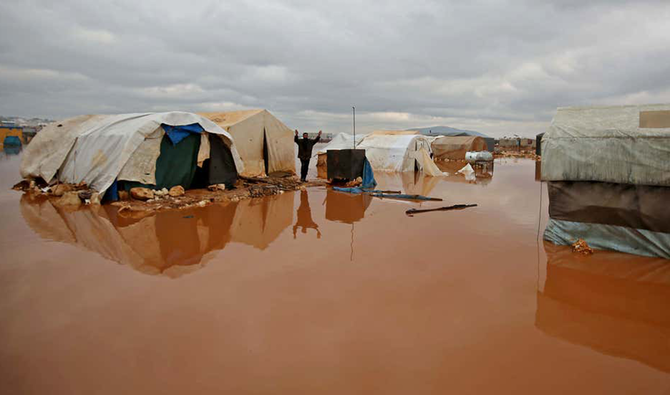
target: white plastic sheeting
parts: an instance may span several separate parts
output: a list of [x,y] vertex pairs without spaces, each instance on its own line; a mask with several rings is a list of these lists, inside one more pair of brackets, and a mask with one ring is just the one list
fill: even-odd
[[357,134],[355,137],[355,145],[354,142],[354,138],[353,134],[339,133],[329,143],[315,154],[325,154],[329,150],[352,149],[356,148],[360,143],[368,134]]
[[657,105],[602,107],[577,107],[559,108],[548,130],[542,138],[542,179],[550,181],[597,181],[641,185],[670,186],[670,104]]
[[[57,175],[61,182],[76,183],[84,182],[102,194],[114,181],[148,136],[152,138],[162,134],[161,125],[182,126],[197,123],[207,132],[221,136],[231,150],[238,172],[243,172],[244,166],[235,147],[231,135],[211,121],[199,115],[183,112],[168,112],[164,113],[153,113],[81,116],[53,123],[41,130],[26,148],[22,159],[21,174],[23,178],[40,177],[49,182]],[[140,162],[147,162],[147,158],[143,160],[136,158]]]
[[[381,133],[383,134],[372,133],[363,139],[357,148],[366,150],[366,155],[372,167],[376,171],[392,171],[399,172],[414,171],[416,166],[420,170],[427,170],[426,173],[430,175],[437,175],[442,174],[430,158],[430,143],[425,137],[417,134],[393,134]],[[435,174],[435,169],[437,169],[438,174]]]
[[[236,147],[246,169],[239,174],[250,177],[263,176],[275,172],[287,172],[295,174],[295,158],[294,133],[288,127],[266,110],[257,109],[231,112],[205,113],[199,114],[211,120],[224,129],[233,137]],[[264,146],[267,150],[268,169],[265,169],[265,163]]]

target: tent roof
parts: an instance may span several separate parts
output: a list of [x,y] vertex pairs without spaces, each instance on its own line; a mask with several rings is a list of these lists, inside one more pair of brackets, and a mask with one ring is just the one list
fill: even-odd
[[420,135],[421,133],[417,131],[412,131],[392,130],[379,130],[371,132],[370,135]]
[[200,115],[205,117],[209,119],[221,127],[228,127],[241,122],[245,120],[266,110],[262,109],[254,109],[250,110],[245,110],[226,112],[209,112],[197,113]]
[[[354,148],[354,137],[352,134],[344,133],[339,133],[334,137],[330,143],[318,151],[317,154],[326,153],[326,151],[331,150],[350,149]],[[356,134],[356,146],[358,146],[364,138],[368,136],[367,134]]]
[[660,135],[667,136],[670,132],[670,104],[655,104],[653,105],[636,105],[593,107],[566,107],[558,108],[556,113],[547,133],[547,138],[562,137],[578,138],[587,137],[648,137],[652,135]]
[[477,139],[483,138],[479,136],[441,136],[436,138],[433,142],[433,144],[439,144],[460,145],[469,145]]

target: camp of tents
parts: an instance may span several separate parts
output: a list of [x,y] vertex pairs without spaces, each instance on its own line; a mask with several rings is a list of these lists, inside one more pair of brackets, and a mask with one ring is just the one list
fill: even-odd
[[[238,176],[257,177],[295,174],[295,145],[293,139],[293,131],[266,110],[245,110],[230,112],[198,113],[177,112],[79,116],[52,123],[43,129],[26,148],[21,165],[21,176],[27,179],[41,179],[48,183],[59,182],[73,184],[84,183],[107,199],[117,200],[119,191],[140,187],[155,189],[170,188],[179,185],[185,189],[202,188],[215,184],[234,185]],[[396,172],[420,171],[429,176],[443,175],[431,156],[436,153],[436,158],[464,159],[465,151],[486,149],[481,137],[427,137],[416,131],[382,131],[356,136],[339,133],[328,146],[318,152],[318,166],[325,165],[325,153],[330,149],[363,148],[373,170]]]

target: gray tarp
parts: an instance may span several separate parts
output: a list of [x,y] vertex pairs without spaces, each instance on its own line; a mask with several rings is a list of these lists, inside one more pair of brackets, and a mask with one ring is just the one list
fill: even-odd
[[590,247],[597,249],[618,251],[638,255],[670,259],[670,233],[655,232],[642,229],[638,229],[621,226],[587,223],[550,219],[545,230],[544,239],[558,245],[571,245],[578,239],[584,239]]
[[670,186],[670,104],[655,105],[604,107],[578,107],[559,108],[548,130],[542,140],[542,179],[550,181],[596,181],[640,185]]
[[244,166],[234,145],[230,134],[205,117],[185,112],[168,112],[166,113],[154,113],[81,116],[53,123],[38,133],[31,143],[26,147],[21,164],[21,174],[23,178],[40,177],[49,182],[58,174],[58,179],[63,182],[74,183],[85,182],[94,189],[102,193],[110,186],[121,172],[130,159],[146,138],[154,137],[162,124],[179,126],[197,123],[207,132],[222,136],[231,150],[238,171],[242,170]]

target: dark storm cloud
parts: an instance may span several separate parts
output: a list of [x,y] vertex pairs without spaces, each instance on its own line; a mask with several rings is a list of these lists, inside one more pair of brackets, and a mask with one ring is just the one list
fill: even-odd
[[290,127],[338,132],[351,130],[351,105],[356,105],[360,130],[402,128],[442,124],[478,130],[496,135],[519,133],[530,135],[544,129],[558,105],[615,104],[670,101],[670,88],[666,82],[670,66],[670,6],[666,1],[592,1],[585,5],[576,1],[392,1],[376,2],[334,1],[175,2],[169,1],[5,1],[0,4],[0,114],[59,117],[79,114],[171,110],[225,110],[265,107],[279,115]]

